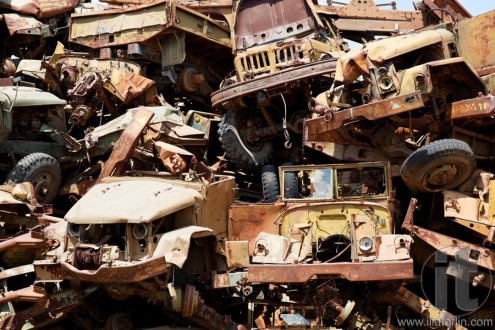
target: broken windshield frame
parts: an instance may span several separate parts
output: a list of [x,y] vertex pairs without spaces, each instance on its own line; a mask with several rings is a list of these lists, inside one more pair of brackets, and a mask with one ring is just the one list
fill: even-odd
[[[283,166],[279,168],[279,173],[282,201],[314,201],[344,199],[374,199],[378,198],[389,197],[390,191],[389,165],[386,163],[377,162],[373,163],[366,163],[347,165],[316,165],[294,166]],[[295,182],[297,182],[297,187],[293,187]]]

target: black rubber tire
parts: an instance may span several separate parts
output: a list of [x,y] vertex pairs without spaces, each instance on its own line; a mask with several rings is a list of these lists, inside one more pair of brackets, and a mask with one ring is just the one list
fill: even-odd
[[279,194],[279,185],[277,172],[277,168],[273,165],[266,165],[261,168],[262,185],[263,191],[264,201],[269,203],[273,203],[276,201]]
[[[401,167],[400,173],[404,181],[413,192],[427,192],[432,193],[454,188],[460,185],[470,178],[476,168],[476,159],[472,150],[468,144],[462,141],[454,139],[441,139],[425,145],[414,152],[405,160]],[[435,169],[438,172],[439,167],[443,167],[447,170],[441,172],[454,174],[450,178],[447,174],[445,179],[432,183],[434,177],[430,176]],[[449,168],[451,165],[452,171]]]
[[6,181],[9,184],[26,182],[30,182],[33,184],[36,200],[41,204],[51,203],[57,195],[60,187],[62,177],[60,166],[56,159],[45,153],[32,153],[22,158],[12,169],[8,175]]
[[249,113],[245,110],[233,110],[226,113],[219,124],[218,134],[223,149],[226,153],[227,159],[239,168],[250,170],[256,169],[268,162],[272,153],[272,142],[265,140],[260,147],[256,149],[252,149],[248,147],[245,141],[240,141],[233,129],[237,130],[238,134],[242,139],[244,133],[242,128],[249,118]]
[[[297,173],[293,172],[286,171],[284,174],[284,194],[285,198],[293,199],[294,198],[298,198],[299,196],[299,185],[297,175]],[[293,165],[290,163],[285,163],[287,164],[282,164],[285,165]]]

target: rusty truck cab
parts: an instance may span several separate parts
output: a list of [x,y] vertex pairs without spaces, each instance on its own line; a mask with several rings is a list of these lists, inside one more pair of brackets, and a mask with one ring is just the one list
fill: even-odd
[[[394,224],[390,164],[383,162],[352,164],[287,166],[279,167],[281,197],[273,204],[234,204],[230,209],[229,240],[245,241],[251,259],[248,268],[248,281],[266,283],[303,283],[314,277],[343,277],[352,281],[398,279],[412,276],[412,260],[409,255],[411,236],[394,233]],[[363,273],[357,270],[362,267]],[[382,270],[387,269],[386,274]]]
[[[36,275],[41,281],[70,279],[94,282],[136,282],[167,273],[167,269],[173,265],[182,269],[191,249],[200,254],[208,250],[207,238],[221,237],[226,235],[228,208],[233,201],[234,178],[225,176],[215,176],[210,184],[182,177],[152,175],[132,177],[108,177],[88,191],[65,216],[67,227],[65,238],[59,238],[64,245],[63,253],[48,261],[35,261]],[[197,262],[192,268],[202,271],[201,266],[210,267]],[[214,195],[223,195],[223,199],[210,198]]]

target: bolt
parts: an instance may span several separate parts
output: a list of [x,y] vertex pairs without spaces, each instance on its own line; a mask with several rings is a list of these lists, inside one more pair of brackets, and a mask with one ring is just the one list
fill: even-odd
[[484,281],[485,277],[485,275],[483,274],[477,274],[479,275],[475,276],[472,283],[473,287],[476,287]]

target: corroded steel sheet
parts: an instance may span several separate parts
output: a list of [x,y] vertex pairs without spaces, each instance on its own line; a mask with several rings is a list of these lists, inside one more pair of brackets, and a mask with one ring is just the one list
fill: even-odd
[[418,11],[393,10],[380,8],[372,1],[364,1],[352,0],[345,6],[320,5],[316,6],[317,11],[321,14],[331,15],[335,17],[335,24],[338,29],[345,33],[351,31],[364,32],[376,35],[381,35],[421,28],[424,26],[422,12]]
[[9,0],[0,0],[0,7],[13,10],[22,13],[22,14],[33,15],[38,18],[46,18],[51,17],[65,13],[69,12],[79,4],[80,0],[15,0],[17,1]]
[[27,320],[39,315],[46,313],[52,313],[53,317],[57,317],[56,314],[61,315],[60,312],[65,312],[82,304],[84,299],[96,290],[96,287],[89,287],[84,289],[74,288],[69,289],[50,294],[49,294],[45,303],[41,303],[35,304],[30,307],[11,315],[0,321],[0,328],[5,329],[21,329]]
[[42,28],[45,26],[41,22],[30,16],[15,14],[4,14],[3,17],[10,35],[13,35],[17,33],[27,34],[34,35],[43,35]]
[[326,74],[330,74],[335,71],[336,59],[329,59],[316,62],[291,68],[270,75],[244,82],[233,84],[219,90],[211,94],[211,101],[213,106],[217,107],[221,105],[221,103],[261,90],[268,90],[286,85],[296,80],[307,79]]
[[261,231],[272,234],[279,234],[280,230],[280,222],[282,213],[279,205],[261,204],[249,204],[249,208],[241,204],[237,205],[233,204],[229,211],[229,239],[238,241],[243,240],[249,241],[249,254],[252,255],[254,250],[254,240]]
[[495,109],[495,97],[490,95],[489,96],[478,98],[459,101],[453,103],[446,106],[445,118],[449,121],[451,120],[464,118],[485,117],[492,116]]
[[417,226],[412,226],[412,231],[416,237],[422,240],[435,249],[440,251],[454,258],[460,257],[466,261],[484,268],[495,270],[495,257],[494,250],[464,241]]
[[136,98],[141,95],[149,88],[156,83],[154,81],[143,76],[129,72],[125,72],[120,70],[112,70],[110,74],[110,78],[104,84],[104,88],[106,89],[121,100],[126,104],[130,102]]
[[476,70],[485,67],[495,65],[495,10],[494,10],[472,18],[463,20],[457,24],[458,34],[458,41],[457,43],[460,56],[464,57]]
[[163,255],[158,257],[149,258],[146,262],[134,263],[129,262],[122,266],[114,265],[111,266],[107,265],[102,266],[97,270],[93,272],[89,272],[86,270],[80,270],[73,266],[65,262],[59,262],[55,263],[51,260],[47,261],[42,260],[33,262],[37,278],[44,281],[79,280],[93,282],[113,282],[117,281],[121,283],[127,283],[140,281],[166,273],[171,264],[167,264]]
[[219,45],[230,48],[230,41],[228,29],[208,17],[186,7],[180,5],[173,1],[158,1],[153,3],[131,8],[110,10],[102,12],[75,14],[71,16],[70,31],[70,41],[92,48],[103,48],[132,43],[143,42],[176,28],[187,33],[203,37]]
[[414,277],[413,266],[413,259],[404,261],[382,262],[370,262],[352,263],[348,262],[336,263],[308,264],[272,265],[250,265],[248,268],[248,282],[253,283],[303,283],[308,281],[314,276],[341,276],[350,281],[372,281],[395,280],[402,280]]
[[107,162],[105,164],[98,179],[98,182],[105,177],[115,175],[119,175],[123,167],[124,163],[129,157],[136,147],[139,137],[154,115],[154,113],[141,106],[134,114],[132,122],[129,125],[123,132],[121,136],[115,145],[111,155]]
[[384,100],[368,104],[353,108],[342,110],[335,112],[329,112],[325,115],[314,119],[305,120],[304,133],[304,141],[327,141],[328,132],[336,130],[342,127],[347,123],[351,121],[367,119],[371,121],[410,111],[424,107],[424,105],[420,91]]

